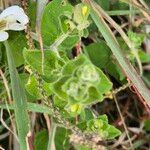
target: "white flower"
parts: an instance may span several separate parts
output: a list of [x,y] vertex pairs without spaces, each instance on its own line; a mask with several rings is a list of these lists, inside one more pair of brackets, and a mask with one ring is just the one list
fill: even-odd
[[5,31],[10,30],[18,31],[23,30],[26,28],[26,24],[29,22],[29,18],[28,17],[25,13],[23,9],[18,6],[13,6],[6,8],[0,15],[0,42],[7,40],[9,36],[7,32]]

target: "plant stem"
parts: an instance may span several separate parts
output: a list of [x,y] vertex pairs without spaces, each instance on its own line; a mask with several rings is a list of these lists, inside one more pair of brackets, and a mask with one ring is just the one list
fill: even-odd
[[58,46],[69,36],[70,32],[69,30],[67,33],[64,33],[57,39],[56,40],[50,47],[51,50],[56,52],[59,57],[58,50]]
[[57,126],[53,121],[52,125],[49,135],[48,147],[47,150],[49,150],[53,149],[53,146],[55,146],[55,142],[54,142],[56,131]]
[[111,16],[117,16],[120,15],[118,16],[125,15],[129,15],[131,13],[137,14],[142,13],[138,10],[116,10],[114,11],[106,11],[107,14]]
[[44,53],[43,42],[41,32],[41,22],[43,14],[44,8],[48,2],[48,0],[44,0],[40,1],[42,0],[37,0],[37,7],[36,22],[36,32],[38,39],[39,45],[40,43],[40,48],[42,55],[42,72],[44,75]]

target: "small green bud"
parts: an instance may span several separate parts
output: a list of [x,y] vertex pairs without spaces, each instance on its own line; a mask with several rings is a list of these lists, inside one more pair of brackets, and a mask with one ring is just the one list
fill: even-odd
[[92,65],[85,65],[82,67],[78,69],[80,70],[77,70],[77,74],[81,79],[82,80],[86,82],[99,82],[100,80],[99,74],[97,72],[94,66]]
[[100,130],[101,130],[101,129],[103,126],[103,122],[99,119],[94,119],[90,121],[89,121],[87,125],[89,130],[96,132]]
[[87,16],[88,12],[88,7],[86,5],[82,7],[82,12],[83,16]]
[[78,24],[84,24],[85,21],[87,21],[90,11],[89,7],[86,5],[81,3],[77,5],[76,5],[74,9],[74,11],[73,20]]
[[66,109],[67,113],[68,111],[71,116],[75,116],[81,113],[81,111],[83,107],[81,104],[76,104],[70,105],[68,104],[65,109]]
[[73,21],[69,20],[66,20],[65,23],[67,25],[68,29],[73,30],[77,27],[76,26]]
[[74,82],[73,82],[71,83],[70,84],[68,88],[67,93],[67,94],[74,97],[75,99],[77,97],[79,88],[78,84]]
[[86,84],[84,84],[79,81],[77,80],[79,79],[71,79],[65,86],[64,91],[66,91],[67,95],[71,96],[73,98],[78,101],[82,99],[85,99],[87,95],[87,88]]
[[74,113],[78,112],[78,109],[79,111],[81,106],[77,104],[75,104],[70,107],[70,111]]

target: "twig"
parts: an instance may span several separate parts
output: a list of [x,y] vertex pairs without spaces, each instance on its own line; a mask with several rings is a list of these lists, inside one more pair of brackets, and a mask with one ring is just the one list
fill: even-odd
[[140,3],[137,2],[137,0],[133,0],[132,3],[128,0],[124,0],[124,2],[128,3],[139,9],[143,14],[148,21],[150,22],[150,15],[148,14],[149,12],[149,10],[144,8],[143,7]]
[[130,146],[133,147],[133,145],[131,141],[131,138],[130,138],[128,130],[123,117],[118,103],[117,100],[116,96],[117,95],[113,94],[114,100],[116,104],[117,109],[118,111],[123,124],[126,134],[129,140]]
[[4,139],[10,135],[10,132],[9,131],[0,135],[0,141]]
[[14,136],[17,140],[18,142],[19,140],[17,136],[7,125],[4,121],[3,118],[3,109],[1,109],[1,111],[0,120],[3,126],[9,131],[11,131],[9,132],[13,134],[11,135],[15,135]]
[[5,76],[2,70],[0,68],[0,74],[3,80],[4,85],[7,92],[8,98],[10,105],[12,103],[12,99],[9,88],[7,80],[5,77]]

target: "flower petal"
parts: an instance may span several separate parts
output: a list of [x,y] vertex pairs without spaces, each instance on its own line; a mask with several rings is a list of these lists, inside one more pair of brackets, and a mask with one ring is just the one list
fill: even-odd
[[11,23],[13,24],[9,24],[8,28],[10,29],[8,30],[20,31],[20,30],[24,30],[26,27],[26,26],[19,23]]
[[0,42],[2,42],[8,39],[9,36],[7,32],[1,31],[0,34]]
[[22,24],[24,25],[28,23],[29,21],[29,20],[28,16],[27,16],[22,8],[18,6],[13,6],[6,8],[0,15],[0,19],[4,19],[8,17],[10,18],[12,15],[13,19],[14,21],[14,19],[18,21]]

